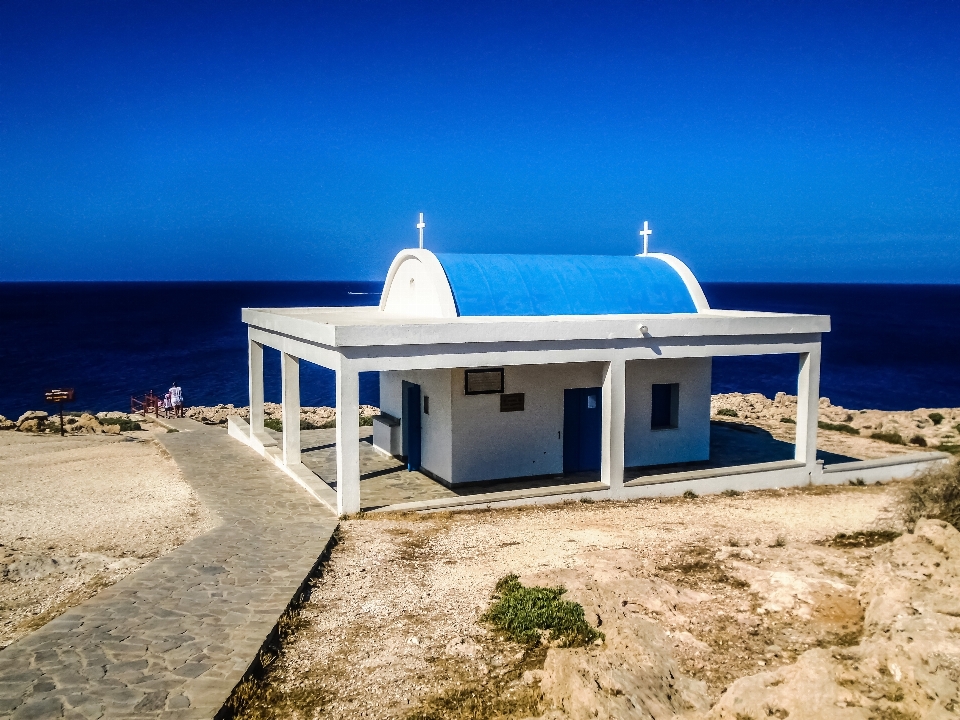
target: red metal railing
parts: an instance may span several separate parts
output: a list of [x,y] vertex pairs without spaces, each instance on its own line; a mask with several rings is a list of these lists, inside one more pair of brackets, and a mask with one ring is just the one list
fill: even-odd
[[142,400],[131,395],[131,413],[143,414],[145,415],[151,413],[155,415],[159,415],[159,411],[163,409],[163,399],[154,394],[152,390],[143,396]]

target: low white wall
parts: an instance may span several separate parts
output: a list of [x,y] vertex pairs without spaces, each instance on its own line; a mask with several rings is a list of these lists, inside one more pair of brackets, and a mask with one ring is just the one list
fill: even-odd
[[[712,364],[712,358],[687,358],[628,361],[626,365],[625,466],[630,467],[647,466],[709,459],[710,445],[710,399]],[[651,429],[652,395],[652,384],[679,383],[678,423],[676,428]]]
[[922,452],[873,460],[856,461],[825,466],[818,484],[844,484],[861,480],[867,484],[904,479],[950,461],[950,455],[940,452]]

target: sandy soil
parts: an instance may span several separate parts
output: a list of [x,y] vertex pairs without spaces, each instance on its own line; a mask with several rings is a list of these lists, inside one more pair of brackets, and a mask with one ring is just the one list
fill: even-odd
[[546,649],[527,649],[503,640],[480,620],[498,578],[516,572],[525,584],[564,585],[614,648],[627,616],[642,617],[665,649],[664,674],[688,677],[708,708],[735,679],[792,662],[809,648],[851,644],[864,620],[855,592],[856,581],[877,551],[867,547],[834,547],[824,541],[840,533],[887,527],[891,487],[870,486],[757,492],[730,497],[568,505],[420,516],[368,516],[343,522],[336,548],[311,587],[310,599],[284,622],[285,642],[261,681],[240,689],[251,700],[239,716],[247,718],[531,717],[547,711],[540,688]]
[[0,434],[0,648],[7,645],[150,561],[213,527],[213,521],[188,484],[181,477],[175,464],[144,431],[126,436],[87,435],[60,437],[6,431]]

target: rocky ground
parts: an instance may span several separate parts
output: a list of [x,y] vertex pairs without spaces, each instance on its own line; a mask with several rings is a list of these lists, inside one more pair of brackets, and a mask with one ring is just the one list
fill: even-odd
[[80,421],[88,426],[61,439],[58,426],[55,433],[0,432],[0,649],[152,560],[211,528],[212,519],[172,462],[150,438],[150,431],[111,434],[98,429],[94,419]]
[[[209,425],[226,425],[228,416],[234,415],[248,420],[249,414],[249,407],[236,407],[230,403],[226,405],[189,407],[185,409],[185,416]],[[317,428],[333,427],[336,420],[336,409],[324,406],[318,407],[301,407],[301,425]],[[264,403],[264,414],[266,419],[282,420],[282,405],[275,403]],[[368,418],[380,413],[380,409],[369,405],[360,405],[360,418]]]
[[[829,398],[820,398],[818,448],[862,459],[871,459],[912,452],[922,449],[942,450],[955,454],[960,453],[960,408],[926,408],[909,411],[853,410],[831,404]],[[794,442],[797,398],[780,392],[772,400],[758,393],[747,394],[732,393],[713,395],[711,403],[712,419],[733,422],[741,422],[762,427],[778,439]]]
[[[286,640],[262,681],[239,688],[250,701],[239,715],[245,718],[693,718],[908,718],[957,716],[960,673],[960,534],[941,522],[923,522],[913,535],[900,536],[889,511],[894,488],[872,486],[800,489],[692,499],[586,504],[421,516],[370,516],[345,522],[329,561],[311,584],[309,599],[283,622]],[[525,584],[562,585],[606,638],[602,644],[577,649],[525,648],[507,641],[481,619],[498,578],[514,571]]]

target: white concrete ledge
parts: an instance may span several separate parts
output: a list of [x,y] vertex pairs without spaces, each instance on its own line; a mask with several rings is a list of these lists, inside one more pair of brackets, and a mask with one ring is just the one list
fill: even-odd
[[850,481],[862,480],[866,483],[882,482],[908,478],[918,473],[949,462],[951,458],[949,454],[942,452],[920,452],[877,459],[834,464],[823,467],[822,484],[844,484]]
[[337,495],[335,490],[325,483],[322,479],[300,462],[288,467],[284,464],[282,452],[277,443],[267,432],[259,433],[252,437],[249,424],[241,418],[232,415],[228,419],[228,434],[247,445],[271,462],[288,475],[318,501],[327,507],[333,512],[337,514]]
[[760,473],[804,467],[804,463],[793,460],[786,460],[746,465],[667,473],[637,478],[624,482],[624,487],[634,487],[650,485],[656,485],[711,478],[730,478],[740,475],[755,473]]
[[539,502],[561,502],[569,500],[581,500],[585,498],[596,500],[609,499],[609,488],[601,482],[586,483],[502,491],[395,504],[378,508],[369,512],[410,512],[453,509],[474,509],[479,506],[496,507],[506,507],[517,505],[539,504]]

